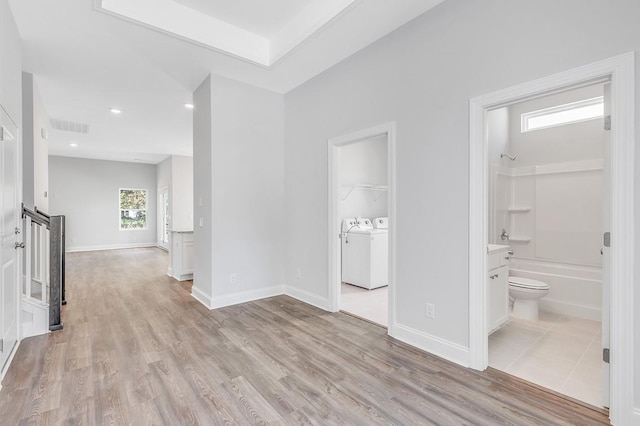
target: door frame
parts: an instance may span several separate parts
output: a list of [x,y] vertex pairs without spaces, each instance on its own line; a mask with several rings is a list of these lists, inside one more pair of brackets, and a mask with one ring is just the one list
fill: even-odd
[[387,135],[388,198],[389,237],[388,235],[389,253],[388,318],[388,334],[393,336],[396,321],[395,308],[396,246],[396,197],[395,186],[396,176],[395,163],[396,141],[396,127],[395,122],[390,122],[337,137],[328,140],[328,256],[329,266],[328,285],[329,307],[332,312],[336,312],[340,310],[341,264],[341,241],[339,237],[341,233],[339,211],[339,180],[338,173],[339,149],[345,145],[383,135]]
[[612,245],[610,249],[611,269],[609,280],[611,288],[610,312],[611,318],[611,335],[610,418],[613,424],[631,424],[633,415],[633,336],[634,220],[634,191],[635,95],[634,52],[628,53],[474,98],[470,100],[470,136],[469,251],[469,366],[481,371],[488,367],[488,341],[486,315],[487,285],[486,280],[488,210],[488,156],[487,111],[520,101],[598,82],[609,80],[611,84],[612,127],[611,132],[611,223]]
[[[5,108],[0,103],[0,114],[3,114],[15,127],[16,131],[15,138],[16,142],[15,175],[15,190],[14,205],[16,221],[16,227],[20,229],[20,235],[24,235],[22,232],[24,227],[23,225],[21,201],[23,187],[22,138],[21,129],[13,119]],[[16,315],[15,319],[16,335],[16,342],[6,360],[3,366],[0,362],[0,391],[2,388],[2,381],[9,368],[20,345],[22,337],[21,306],[23,283],[22,269],[23,265],[23,253],[16,254],[16,274],[15,278],[16,294]],[[4,325],[1,323],[0,331],[3,331]],[[2,263],[1,254],[0,256],[0,266]],[[4,200],[0,200],[1,207]],[[0,126],[3,124],[0,119]]]

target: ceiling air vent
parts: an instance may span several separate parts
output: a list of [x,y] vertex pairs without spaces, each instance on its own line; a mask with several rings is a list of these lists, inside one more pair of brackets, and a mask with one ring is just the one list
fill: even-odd
[[50,119],[52,128],[63,131],[81,133],[85,134],[89,133],[89,125],[82,123],[78,123],[57,119]]

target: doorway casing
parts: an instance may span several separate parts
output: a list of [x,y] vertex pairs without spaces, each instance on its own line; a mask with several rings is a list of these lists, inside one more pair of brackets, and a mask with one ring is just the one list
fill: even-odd
[[396,241],[395,232],[396,228],[395,165],[395,140],[396,134],[395,123],[388,123],[329,139],[328,144],[328,256],[329,263],[328,290],[330,309],[334,313],[340,309],[341,261],[341,251],[339,205],[339,198],[338,157],[340,147],[379,136],[386,135],[387,139],[388,193],[389,243],[388,329],[388,334],[392,336],[395,324],[395,289]]
[[634,53],[625,54],[471,99],[470,104],[470,147],[469,251],[469,366],[481,371],[488,367],[488,341],[486,315],[487,287],[486,282],[487,269],[488,217],[488,157],[487,112],[494,109],[524,100],[590,84],[597,81],[609,80],[611,84],[612,127],[611,132],[611,245],[610,252],[611,264],[609,281],[611,289],[610,312],[611,339],[610,418],[614,424],[631,424],[633,415],[633,279],[634,257],[634,98]]

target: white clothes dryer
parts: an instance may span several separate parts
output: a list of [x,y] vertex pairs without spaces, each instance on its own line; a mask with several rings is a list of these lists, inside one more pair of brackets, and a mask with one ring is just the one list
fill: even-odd
[[346,232],[343,225],[342,244],[342,281],[354,285],[368,289],[372,289],[388,285],[388,229],[374,229],[370,219],[358,218],[361,226],[347,227],[350,231]]

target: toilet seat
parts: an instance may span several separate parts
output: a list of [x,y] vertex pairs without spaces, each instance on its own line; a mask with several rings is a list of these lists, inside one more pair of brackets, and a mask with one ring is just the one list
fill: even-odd
[[537,290],[549,290],[549,286],[545,283],[537,280],[521,277],[509,276],[508,281],[509,281],[509,285],[515,287],[524,289]]

